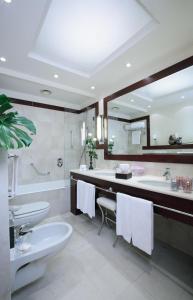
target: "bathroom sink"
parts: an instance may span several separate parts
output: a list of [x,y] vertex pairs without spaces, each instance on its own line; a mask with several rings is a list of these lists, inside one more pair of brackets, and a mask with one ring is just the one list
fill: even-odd
[[144,179],[142,180],[138,180],[138,183],[141,183],[146,185],[150,185],[156,187],[169,188],[170,186],[170,182],[155,180],[151,179],[153,180]]

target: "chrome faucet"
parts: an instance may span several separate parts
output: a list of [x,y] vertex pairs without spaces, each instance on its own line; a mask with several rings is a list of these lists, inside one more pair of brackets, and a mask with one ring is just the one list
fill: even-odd
[[29,224],[23,224],[25,225],[21,225],[19,228],[19,235],[24,235],[30,233],[34,232],[33,231],[33,230],[29,228]]
[[19,236],[21,236],[25,235],[29,233],[31,233],[34,231],[31,229],[29,229],[29,224],[23,224],[25,225],[20,225],[15,227],[15,239],[17,240]]
[[164,174],[163,175],[166,179],[167,181],[171,179],[171,173],[170,168],[166,168]]

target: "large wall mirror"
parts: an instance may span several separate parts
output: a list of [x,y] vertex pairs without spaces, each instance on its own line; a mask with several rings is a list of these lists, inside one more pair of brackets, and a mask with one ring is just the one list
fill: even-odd
[[108,159],[150,161],[170,162],[193,163],[193,57],[189,58],[138,82],[127,87],[104,99],[104,106],[106,123],[105,158]]

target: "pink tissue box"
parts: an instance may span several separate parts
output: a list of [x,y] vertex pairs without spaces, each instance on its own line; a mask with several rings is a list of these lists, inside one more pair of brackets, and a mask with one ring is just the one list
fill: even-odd
[[131,166],[131,169],[133,176],[139,176],[144,174],[145,168],[141,166]]

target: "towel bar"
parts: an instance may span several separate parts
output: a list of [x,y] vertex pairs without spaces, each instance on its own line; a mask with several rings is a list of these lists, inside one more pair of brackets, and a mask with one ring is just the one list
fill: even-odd
[[[161,205],[153,204],[153,206],[159,208],[163,209],[176,213],[190,217],[192,217],[193,219],[193,214],[190,214],[182,211],[167,207]],[[96,188],[102,191],[111,193],[115,195],[118,193],[114,192],[113,192],[111,187],[108,189],[106,189],[96,186]],[[79,180],[74,179],[72,175],[71,178],[71,180],[73,180],[77,182]]]

